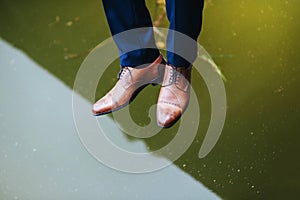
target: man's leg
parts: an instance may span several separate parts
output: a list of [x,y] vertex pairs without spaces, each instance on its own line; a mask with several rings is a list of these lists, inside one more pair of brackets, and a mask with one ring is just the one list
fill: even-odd
[[[157,122],[159,126],[166,128],[171,126],[178,120],[185,110],[189,102],[191,73],[191,66],[197,55],[197,44],[196,42],[201,30],[202,20],[203,0],[166,0],[167,15],[170,22],[170,29],[167,40],[167,60],[168,58],[163,81],[158,100],[157,109]],[[187,36],[191,38],[191,40],[187,39]],[[182,36],[183,33],[186,36]]]
[[[167,49],[169,50],[167,53],[168,63],[173,66],[178,67],[188,67],[192,64],[189,61],[193,62],[196,57],[197,53],[197,48],[196,43],[187,42],[180,34],[175,34],[178,32],[184,34],[192,39],[196,41],[200,33],[202,24],[202,12],[204,4],[204,0],[166,0],[166,4],[167,14],[170,24],[169,29],[175,31],[169,31],[167,42]],[[175,54],[176,52],[185,54],[186,59],[182,58],[182,57]]]
[[[120,52],[120,62],[121,66],[129,66],[133,67],[141,65],[147,63],[152,63],[160,54],[157,49],[144,49],[147,47],[155,47],[155,42],[153,34],[151,17],[147,8],[145,4],[145,0],[102,0],[103,4],[109,26],[109,27]],[[125,39],[123,34],[119,38],[117,34],[132,29],[137,29],[134,33],[134,35],[127,35]],[[127,52],[131,49],[136,49],[135,51]],[[137,28],[144,28],[139,30]]]
[[[150,83],[157,83],[161,81],[164,73],[164,61],[155,45],[150,15],[144,0],[103,0],[103,3],[109,26],[114,39],[118,47],[120,55],[120,63],[122,67],[119,74],[119,78],[115,86],[103,97],[94,104],[92,110],[95,115],[102,115],[119,109],[128,104],[144,86]],[[133,31],[132,29],[138,29]]]

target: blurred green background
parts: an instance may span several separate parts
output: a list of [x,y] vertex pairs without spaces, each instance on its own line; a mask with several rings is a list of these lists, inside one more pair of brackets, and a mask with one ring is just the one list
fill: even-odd
[[[196,139],[187,152],[174,164],[205,185],[224,199],[296,199],[300,188],[299,177],[300,163],[297,155],[299,151],[299,87],[300,69],[298,57],[300,50],[298,38],[300,34],[299,13],[300,0],[242,0],[207,0],[205,6],[203,27],[199,42],[211,55],[228,80],[225,84],[227,94],[228,106],[226,123],[220,139],[211,153],[202,160],[197,157],[200,145],[208,125],[210,117],[210,102],[206,87],[199,74],[193,74],[193,86],[200,100],[201,114],[201,126]],[[95,0],[59,0],[45,1],[31,0],[27,1],[15,0],[0,0],[0,37],[7,41],[24,52],[71,88],[80,65],[90,50],[110,36],[101,1]],[[147,124],[149,120],[146,112],[155,101],[158,93],[158,87],[147,87],[130,106],[132,117],[139,124]],[[117,60],[100,80],[108,84],[102,86],[97,92],[97,97],[102,96],[114,85],[119,68]],[[145,140],[150,149],[156,149],[160,147],[171,138],[178,127],[174,126],[170,129],[161,131],[166,133]],[[157,17],[159,8],[154,0],[146,0],[153,18]],[[161,26],[167,27],[168,23],[165,18]],[[145,102],[145,97],[150,100]]]

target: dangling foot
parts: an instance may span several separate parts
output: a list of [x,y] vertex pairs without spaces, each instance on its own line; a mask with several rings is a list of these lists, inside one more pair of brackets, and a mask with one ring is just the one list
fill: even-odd
[[154,62],[148,65],[144,66],[134,67],[136,68],[130,67],[122,67],[122,68],[119,74],[119,79],[116,84],[106,95],[96,102],[93,106],[92,111],[94,115],[101,115],[109,113],[117,110],[129,104],[142,89],[149,84],[157,84],[161,82],[164,74],[165,63],[163,57],[160,55]]
[[175,67],[168,65],[166,65],[164,77],[163,81],[158,100],[157,109],[157,123],[159,127],[166,128],[171,127],[181,116],[185,110],[189,102],[190,91],[191,71],[192,67],[187,68],[181,67]]

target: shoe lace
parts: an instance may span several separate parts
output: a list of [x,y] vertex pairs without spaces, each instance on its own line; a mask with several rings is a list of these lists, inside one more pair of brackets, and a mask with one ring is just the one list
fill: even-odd
[[170,70],[169,83],[170,84],[177,83],[180,78],[180,72],[177,71],[176,68],[171,67],[173,68]]
[[127,68],[129,67],[122,67],[118,74],[118,80],[119,80],[124,77],[124,76],[129,69]]

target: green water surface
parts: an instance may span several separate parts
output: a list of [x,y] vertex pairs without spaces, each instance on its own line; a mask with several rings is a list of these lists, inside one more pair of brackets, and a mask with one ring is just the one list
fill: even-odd
[[[203,159],[198,159],[198,152],[208,126],[210,118],[210,99],[204,82],[198,73],[194,73],[192,83],[200,100],[201,114],[200,128],[193,144],[174,164],[223,198],[232,200],[249,199],[296,199],[300,188],[299,177],[300,163],[298,158],[299,146],[299,85],[300,71],[299,56],[300,51],[298,38],[300,34],[299,17],[299,11],[300,1],[296,0],[207,0],[204,15],[203,29],[199,41],[211,55],[228,80],[225,83],[228,105],[226,123],[220,139],[211,153]],[[0,37],[23,51],[51,73],[60,79],[71,88],[80,65],[90,50],[110,36],[101,1],[95,0],[62,0],[42,1],[0,0]],[[130,106],[131,115],[137,124],[149,124],[148,111],[149,107],[155,103],[160,87],[147,87]],[[179,125],[176,125],[145,141],[150,150],[158,149],[173,137]],[[97,92],[97,97],[102,96],[114,85],[119,68],[117,60],[105,73],[100,82],[106,82]],[[155,1],[147,0],[153,18],[156,10]],[[161,26],[167,27],[166,19]]]

